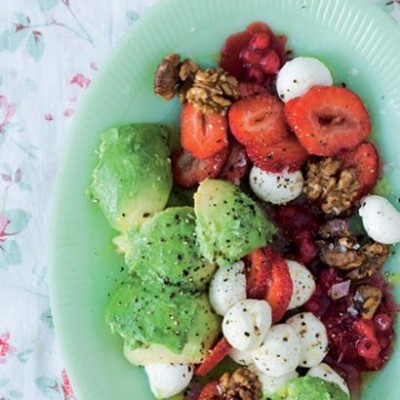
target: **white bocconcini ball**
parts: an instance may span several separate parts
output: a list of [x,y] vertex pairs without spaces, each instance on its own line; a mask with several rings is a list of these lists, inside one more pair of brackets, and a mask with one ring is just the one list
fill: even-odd
[[193,376],[193,372],[194,368],[190,365],[186,364],[180,364],[161,363],[157,364],[151,364],[144,367],[149,380],[151,390],[155,397],[159,399],[169,398],[179,393],[188,386]]
[[294,315],[285,322],[292,327],[299,337],[301,345],[301,352],[299,365],[303,367],[310,368],[319,364],[327,354],[328,348],[328,340],[326,328],[320,320],[310,312],[305,312]]
[[359,214],[361,217],[364,228],[370,238],[377,242],[388,244],[400,243],[400,214],[394,206],[384,197],[376,195],[368,195],[362,199],[361,206],[359,210]]
[[335,383],[347,394],[349,395],[350,393],[349,389],[344,379],[328,365],[324,363],[322,363],[310,369],[307,374],[309,376],[319,378],[328,382]]
[[237,349],[233,348],[232,348],[229,354],[232,360],[239,364],[244,366],[248,366],[253,364],[252,354],[253,352],[252,350],[248,351],[241,351]]
[[270,376],[258,371],[257,374],[259,380],[262,386],[263,398],[267,397],[268,398],[277,392],[282,388],[290,381],[298,377],[300,375],[295,371],[294,371],[279,377],[274,377]]
[[278,73],[276,85],[278,94],[282,101],[286,102],[292,99],[303,95],[314,86],[332,86],[333,80],[331,73],[326,65],[317,59],[310,57],[297,57],[290,61],[286,62]]
[[259,347],[263,341],[272,323],[271,308],[265,300],[248,299],[239,302],[229,309],[223,318],[222,327],[223,334],[229,343],[235,348],[241,351],[246,351],[253,350]]
[[228,267],[220,267],[212,278],[209,288],[209,297],[210,303],[213,308],[218,314],[223,316],[233,305],[239,301],[246,299],[246,287],[245,266],[243,262],[239,261]]
[[280,172],[276,173],[264,171],[256,166],[253,166],[250,172],[249,179],[250,187],[257,197],[264,201],[276,204],[283,204],[293,200],[299,196],[303,192],[304,179],[301,171],[289,172],[287,168]]
[[286,324],[276,324],[270,329],[265,338],[261,347],[253,352],[253,360],[256,367],[264,374],[274,377],[278,377],[294,372],[300,361],[301,347],[300,339],[293,328]]
[[311,297],[315,290],[316,286],[313,276],[309,270],[303,265],[295,261],[291,260],[285,260],[288,266],[290,275],[293,283],[293,291],[292,295],[291,300],[288,307],[289,310],[299,307],[306,303]]

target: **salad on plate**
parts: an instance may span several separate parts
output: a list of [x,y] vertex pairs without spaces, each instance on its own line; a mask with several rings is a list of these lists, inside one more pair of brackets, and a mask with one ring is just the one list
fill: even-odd
[[90,193],[110,224],[119,234],[114,240],[117,251],[124,255],[130,276],[113,295],[105,311],[106,322],[124,341],[123,354],[135,366],[144,366],[153,395],[161,399],[181,394],[189,400],[335,400],[356,399],[360,392],[363,371],[380,371],[390,358],[395,334],[393,326],[398,309],[381,272],[393,244],[400,242],[400,214],[386,198],[373,193],[380,175],[379,153],[370,136],[373,125],[362,99],[343,84],[334,81],[334,65],[326,65],[317,57],[296,55],[286,48],[286,36],[276,34],[264,22],[256,22],[227,38],[222,47],[218,66],[205,67],[193,60],[174,53],[164,56],[154,73],[154,93],[166,99],[182,103],[179,132],[164,124],[142,123],[114,127],[102,133]]

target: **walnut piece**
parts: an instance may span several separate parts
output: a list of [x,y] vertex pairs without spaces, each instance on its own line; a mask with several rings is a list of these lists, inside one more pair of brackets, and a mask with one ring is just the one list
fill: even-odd
[[360,251],[365,255],[365,259],[361,266],[347,273],[347,278],[354,280],[359,280],[371,277],[373,275],[378,271],[379,271],[384,264],[388,256],[388,246],[380,243],[373,242],[363,246]]
[[251,371],[247,368],[243,367],[236,370],[231,374],[225,373],[220,379],[220,387],[222,391],[223,398],[227,400],[257,400],[261,399],[262,395],[262,389],[261,384],[256,374]]
[[342,161],[330,157],[315,161],[310,161],[307,166],[307,173],[304,188],[304,192],[308,200],[320,203],[321,208],[326,214],[339,215],[348,210],[352,205],[356,197],[359,187],[356,171],[352,168],[348,168],[342,169]]
[[360,313],[362,317],[368,319],[372,319],[381,302],[382,298],[382,291],[378,287],[370,285],[361,285],[356,288],[355,293],[353,297],[353,307]]
[[205,114],[212,114],[217,113],[226,114],[228,108],[233,102],[239,98],[239,90],[238,81],[221,68],[208,68],[203,70],[194,62],[190,59],[186,59],[181,62],[181,57],[177,54],[173,53],[166,56],[158,66],[155,74],[154,83],[154,92],[160,96],[167,100],[172,99],[177,94],[181,103],[189,102],[197,109],[201,111]]
[[209,68],[205,70],[199,70],[195,75],[192,87],[186,92],[186,100],[205,114],[209,114],[218,113],[225,114],[228,108],[232,103],[235,100],[239,98],[239,91],[237,79],[227,74],[222,68]]
[[350,280],[359,280],[370,277],[378,271],[383,265],[386,260],[388,253],[388,248],[386,245],[374,242],[368,243],[363,246],[360,245],[354,237],[350,234],[347,221],[342,219],[333,219],[321,226],[319,230],[319,235],[322,239],[316,241],[320,254],[321,260],[326,264],[330,266],[344,271],[348,271],[346,275]]
[[177,54],[173,53],[166,56],[158,66],[155,73],[154,84],[154,92],[165,99],[168,100],[172,99],[176,94],[176,87],[179,82],[179,66],[181,62],[181,57]]

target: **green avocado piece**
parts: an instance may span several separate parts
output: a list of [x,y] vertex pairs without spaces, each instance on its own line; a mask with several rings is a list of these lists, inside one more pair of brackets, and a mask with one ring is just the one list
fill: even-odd
[[270,400],[350,400],[350,397],[336,384],[315,377],[303,376],[290,381],[281,389],[275,394],[266,399]]
[[[148,348],[152,345],[162,345],[172,353],[179,354],[185,351],[188,357],[198,358],[207,351],[220,331],[220,319],[212,310],[206,294],[196,295],[183,291],[171,286],[150,285],[136,277],[132,277],[116,291],[106,309],[106,321],[113,332],[117,332],[124,340],[129,349]],[[140,356],[136,360],[138,364],[144,364],[146,360],[145,356],[141,361]]]
[[156,363],[175,363],[194,364],[201,363],[208,354],[208,352],[214,344],[220,334],[221,324],[221,319],[212,310],[206,294],[203,294],[195,299],[197,306],[195,314],[187,335],[187,340],[180,354],[177,354],[168,349],[167,345],[151,343],[146,347],[131,349],[126,342],[124,346],[124,355],[133,365],[140,366]]
[[121,232],[125,232],[136,226],[141,225],[145,219],[164,208],[168,200],[172,186],[172,176],[169,156],[170,150],[172,130],[168,126],[153,124],[133,124],[109,129],[101,134],[102,141],[98,152],[99,162],[93,172],[93,179],[89,191],[94,202],[98,202],[110,225],[115,229]]
[[201,183],[194,197],[195,201],[195,212],[197,219],[197,226],[196,230],[201,251],[204,257],[211,262],[215,262],[221,266],[228,266],[248,254],[253,250],[265,246],[275,232],[275,228],[261,209],[256,203],[236,186],[225,181],[213,179],[207,179]]
[[144,280],[161,284],[172,285],[189,290],[199,290],[204,289],[215,271],[215,264],[208,262],[201,254],[196,239],[196,227],[194,209],[190,207],[171,207],[157,214],[145,222],[140,229],[130,232],[128,240],[130,244],[123,247],[128,250],[125,257],[131,273],[135,273]]

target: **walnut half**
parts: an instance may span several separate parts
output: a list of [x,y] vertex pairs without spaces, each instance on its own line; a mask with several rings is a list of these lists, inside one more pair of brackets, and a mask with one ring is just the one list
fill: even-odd
[[347,221],[340,219],[333,219],[321,226],[319,232],[321,239],[316,242],[320,252],[320,257],[323,262],[331,267],[346,271],[346,276],[350,279],[355,281],[371,277],[382,267],[388,255],[388,248],[386,245],[374,242],[368,243],[362,246],[350,234]]
[[220,379],[220,387],[222,391],[223,398],[227,400],[257,400],[261,399],[262,395],[262,389],[261,384],[256,374],[251,371],[247,368],[243,367],[236,370],[231,374],[225,373]]
[[180,102],[183,103],[187,102],[192,104],[196,109],[201,111],[205,114],[213,114],[215,113],[226,114],[228,107],[240,97],[238,81],[221,68],[208,68],[203,70],[195,62],[190,59],[186,59],[182,61],[180,55],[173,53],[166,56],[158,66],[155,73],[154,82],[154,92],[168,101],[178,94]]
[[326,214],[339,215],[348,210],[352,205],[357,195],[359,187],[359,183],[357,179],[357,174],[353,168],[342,168],[342,161],[330,157],[318,160],[310,161],[307,165],[307,169],[306,178],[304,186],[304,192],[308,200],[319,203],[321,208]]

